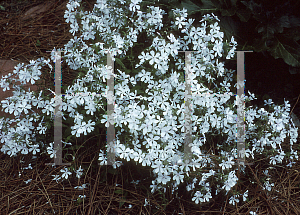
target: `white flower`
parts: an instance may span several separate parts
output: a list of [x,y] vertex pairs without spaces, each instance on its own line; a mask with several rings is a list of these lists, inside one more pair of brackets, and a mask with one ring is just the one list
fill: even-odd
[[222,57],[223,47],[223,43],[220,41],[216,41],[215,46],[214,44],[213,50],[216,51],[215,56],[215,58],[218,54],[219,57]]
[[184,21],[187,19],[184,17],[176,17],[176,19],[175,24],[178,25],[179,30],[181,28],[183,28],[181,27],[186,24],[185,23]]
[[76,169],[76,177],[79,178],[80,178],[83,173],[83,168],[82,170],[81,165],[77,171]]
[[3,77],[0,81],[0,87],[2,87],[4,92],[7,90],[10,90],[9,85],[10,84],[6,81],[8,80],[5,80]]
[[204,202],[204,201],[203,197],[202,199],[203,195],[200,191],[196,191],[196,194],[195,192],[193,199],[192,197],[192,201],[193,201],[197,204],[199,204],[199,202]]
[[264,184],[263,189],[265,189],[269,191],[271,191],[272,187],[273,185],[274,187],[274,183],[271,183],[270,185],[269,181],[266,181]]
[[50,103],[47,99],[45,102],[45,109],[42,109],[42,112],[45,113],[45,111],[48,116],[50,113],[54,113],[53,103]]
[[238,179],[237,176],[236,176],[234,171],[231,171],[228,176],[227,182],[226,180],[223,187],[222,186],[223,190],[225,188],[226,191],[228,191],[236,184]]
[[227,169],[232,167],[232,164],[233,166],[235,162],[233,160],[234,158],[233,157],[229,157],[229,159],[230,160],[226,161],[223,160],[221,164],[218,165],[223,168],[222,169],[222,170]]
[[237,199],[238,195],[233,195],[235,196],[231,196],[229,200],[229,204],[230,204],[234,205],[239,202],[239,201],[238,197]]
[[157,182],[160,183],[165,184],[170,181],[171,177],[165,174],[159,173],[158,172]]
[[[69,67],[86,73],[67,89],[66,93],[93,93],[101,96],[97,99],[95,95],[66,96],[60,107],[70,113],[63,115],[75,120],[70,133],[79,137],[82,133],[86,135],[94,130],[95,122],[106,122],[106,127],[116,125],[120,128],[116,136],[116,147],[108,146],[108,151],[115,149],[118,158],[135,161],[153,168],[156,179],[152,181],[151,192],[160,189],[166,192],[166,183],[174,185],[172,192],[184,179],[184,174],[188,175],[200,168],[216,168],[209,157],[204,155],[203,146],[204,142],[198,136],[209,139],[213,128],[214,135],[223,135],[222,142],[216,146],[222,155],[219,166],[224,170],[233,168],[235,148],[234,143],[236,137],[234,131],[236,124],[234,109],[230,96],[194,96],[191,101],[193,108],[191,116],[193,137],[197,138],[190,145],[197,158],[190,163],[179,162],[184,145],[185,122],[186,116],[184,99],[186,95],[186,83],[191,83],[193,93],[228,93],[233,83],[233,71],[225,69],[222,61],[224,33],[219,31],[218,18],[212,14],[204,15],[198,28],[193,26],[194,19],[188,18],[187,9],[174,9],[169,15],[173,22],[169,26],[162,22],[165,12],[158,7],[148,6],[148,12],[140,11],[141,0],[115,1],[98,0],[92,12],[78,12],[79,16],[75,18],[80,1],[69,0],[64,17],[70,25],[70,33],[81,35],[69,41],[63,50]],[[46,115],[53,115],[57,99],[41,96],[36,98],[16,84],[14,96],[0,102],[5,112],[18,116],[16,120],[0,119],[0,140],[3,145],[1,151],[11,156],[20,152],[26,155],[29,151],[40,152],[37,143],[31,144],[36,139],[41,139],[47,128],[35,114],[29,115],[30,104],[42,110],[38,115],[42,115],[49,119]],[[269,145],[276,149],[281,148],[281,144],[289,135],[291,145],[297,141],[298,130],[289,124],[290,105],[286,101],[283,108],[274,104],[274,113],[249,107],[246,113],[246,138],[252,148],[245,150],[248,157],[263,153],[264,146]],[[40,78],[41,65],[48,65],[51,70],[50,59],[57,61],[54,52],[49,60],[40,59],[33,61],[27,66],[19,65],[14,69],[14,74],[19,75],[19,80],[15,80],[9,75],[1,78],[0,85],[4,90],[9,89],[9,83],[20,82],[21,84],[29,82],[33,84]],[[208,183],[215,180],[215,173],[212,169],[207,173],[199,173],[203,178],[187,182],[187,190],[194,190],[201,186],[206,193],[196,192],[192,200],[197,203],[209,201],[212,197],[209,189],[216,184]],[[178,56],[178,49],[187,50],[193,47],[198,52],[192,55],[191,68],[194,72],[193,76],[186,77],[178,72],[187,66]],[[223,187],[217,185],[216,195],[223,189],[228,192],[238,181],[235,172],[231,170]],[[106,56],[110,49],[113,53],[112,58],[119,64],[118,75],[106,65]],[[106,99],[111,104],[115,103],[115,114],[106,114],[102,102]],[[277,155],[273,154],[270,161],[273,165],[283,161],[286,152],[281,150]],[[237,44],[232,36],[229,45],[230,49],[225,59],[229,59],[234,56]],[[107,76],[114,77],[117,83],[114,87],[115,93],[105,85]],[[135,48],[136,39],[144,37],[146,46],[141,50]],[[101,165],[107,165],[107,156],[100,150],[99,159]],[[52,158],[56,155],[52,142],[46,150]],[[88,44],[87,40],[94,39],[96,32],[100,43]],[[239,201],[236,195],[229,199],[230,204],[235,204]],[[135,56],[128,61],[119,62],[131,54],[132,49]],[[298,159],[297,151],[291,151],[290,159]],[[71,173],[65,168],[61,177],[67,178]],[[262,127],[256,121],[262,122],[264,135],[257,136]],[[83,168],[76,170],[76,177],[81,177]],[[86,114],[93,118],[86,123],[83,119]],[[112,167],[116,168],[123,164],[117,160]],[[136,58],[134,49],[142,53]],[[16,127],[10,127],[11,122],[17,122]],[[255,96],[250,94],[249,100],[254,100]],[[59,176],[55,175],[53,180],[59,181]],[[265,184],[267,190],[273,185]],[[170,26],[172,33],[167,33]],[[140,32],[147,32],[141,37]],[[138,88],[131,92],[131,87]],[[243,195],[244,202],[247,193]],[[179,37],[180,32],[185,35]],[[25,120],[20,120],[21,115]],[[37,127],[35,132],[34,122]],[[239,85],[244,86],[243,81]]]
[[181,181],[182,182],[183,182],[184,176],[182,171],[174,173],[173,180],[177,180],[176,181],[179,185]]
[[269,105],[273,104],[272,99],[267,99],[269,100],[264,100],[265,105]]
[[65,166],[65,168],[60,170],[60,172],[64,173],[62,174],[62,178],[68,179],[68,176],[72,174],[73,173],[69,172],[69,171]]
[[144,206],[150,205],[149,204],[147,200],[147,198],[145,198],[145,202]]
[[76,7],[81,5],[76,1],[78,0],[72,0],[70,1],[69,1],[67,5],[66,5],[69,11],[71,11],[75,10]]
[[76,125],[71,127],[73,130],[71,132],[72,135],[76,134],[76,137],[80,137],[80,134],[83,133],[85,134],[83,135],[87,135],[87,131],[89,133],[94,130],[94,127],[91,126],[95,125],[95,122],[91,122],[91,121],[90,119],[88,123],[84,122],[78,122],[78,120]]
[[56,150],[54,150],[53,146],[53,142],[52,144],[51,142],[49,147],[47,147],[47,152],[50,156],[50,158],[52,158],[56,157]]
[[28,181],[23,181],[27,184],[33,180],[31,179],[26,180]]
[[138,11],[140,8],[140,6],[138,5],[141,1],[142,3],[142,0],[131,0],[130,7],[129,5],[129,10],[135,12],[137,8]]
[[27,104],[27,101],[26,100],[22,100],[24,101],[20,101],[22,102],[20,103],[16,106],[20,109],[18,110],[21,114],[24,110],[25,115],[26,114],[28,114],[28,110],[26,109],[31,109],[31,105]]
[[243,201],[246,201],[248,196],[248,189],[243,195]]
[[74,119],[74,122],[78,124],[80,124],[83,119],[83,116],[78,113],[76,113],[76,115]]
[[86,188],[87,188],[88,182],[87,184],[82,184],[81,186],[77,186],[73,188],[76,189],[82,190]]
[[75,20],[75,14],[74,16],[73,12],[66,10],[64,16],[65,19],[66,17],[66,22],[69,23],[70,21],[72,24]]
[[45,132],[47,129],[47,127],[42,126],[42,123],[39,123],[39,127],[38,125],[37,130],[39,130],[40,135],[41,134],[45,134]]
[[31,145],[30,151],[32,151],[35,156],[36,152],[40,152],[40,149],[38,147],[40,146],[37,144],[33,145]]
[[51,180],[55,180],[58,184],[58,181],[62,178],[58,175],[51,175],[54,176],[54,179]]

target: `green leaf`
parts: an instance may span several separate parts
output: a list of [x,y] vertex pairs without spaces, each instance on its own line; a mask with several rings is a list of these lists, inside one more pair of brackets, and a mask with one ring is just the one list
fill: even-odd
[[122,194],[123,192],[123,190],[119,189],[117,190],[115,190],[114,193],[118,194]]
[[64,123],[62,123],[62,127],[68,127],[66,128],[70,127]]
[[199,6],[192,2],[193,1],[187,0],[183,0],[181,3],[181,9],[183,8],[187,9],[187,13],[190,15],[194,14],[198,12],[201,12],[202,15],[212,12],[218,9],[214,6],[214,4],[209,0],[201,0],[201,3],[199,3]]
[[237,16],[239,17],[242,22],[248,22],[249,18],[250,20],[251,15],[251,11],[249,10],[240,9],[236,11]]
[[192,14],[196,11],[199,11],[201,8],[189,0],[185,0],[181,2],[182,8],[188,9],[187,10],[188,14]]
[[40,46],[41,44],[42,43],[38,40],[37,39],[36,46]]
[[275,44],[270,50],[270,54],[276,59],[281,58],[285,61],[284,62],[291,66],[296,67],[300,67],[300,45],[296,42],[285,37],[281,36],[275,36],[274,39]]
[[253,46],[253,50],[256,52],[261,52],[266,50],[266,48],[265,44],[266,40],[264,39],[254,39]]
[[236,10],[236,8],[232,7],[234,8],[226,9],[221,9],[220,12],[221,10],[221,15],[224,16],[233,16],[235,14]]
[[221,9],[222,7],[221,2],[220,4],[220,0],[211,0],[211,1],[214,5],[216,8]]
[[119,208],[120,208],[124,205],[125,201],[120,201],[119,204]]
[[79,204],[83,201],[82,198],[78,197],[77,200],[77,204]]
[[262,8],[261,2],[260,4],[258,4],[252,0],[249,1],[241,1],[241,3],[242,3],[255,14],[257,14],[261,12]]
[[238,0],[230,0],[232,5],[235,6],[237,1]]
[[282,35],[283,36],[287,38],[291,38],[289,39],[296,41],[300,40],[300,27],[294,27],[296,28],[291,28],[285,29]]
[[116,169],[109,168],[108,171],[108,173],[113,174],[117,174],[118,172],[118,170]]
[[236,0],[223,0],[222,8],[220,9],[222,16],[233,16],[236,12],[237,9],[236,4]]
[[116,63],[120,65],[124,70],[128,70],[127,69],[123,63],[119,58],[115,58]]
[[231,17],[225,16],[220,19],[219,25],[224,33],[225,40],[229,41],[231,40],[231,36],[233,36],[237,35],[237,24]]
[[76,150],[80,148],[83,148],[85,146],[81,145],[74,145],[70,147],[67,149],[72,150]]
[[0,4],[0,9],[4,11],[5,11],[5,7],[4,7],[1,5]]

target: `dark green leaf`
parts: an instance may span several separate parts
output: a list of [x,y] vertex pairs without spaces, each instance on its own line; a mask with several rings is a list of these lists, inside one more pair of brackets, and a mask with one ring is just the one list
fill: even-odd
[[300,74],[300,67],[295,67],[289,66],[289,70],[290,74],[298,74],[296,73]]
[[77,204],[80,204],[83,200],[79,197],[77,199]]
[[211,0],[211,1],[214,5],[216,8],[221,9],[222,7],[221,2],[220,4],[220,0]]
[[300,45],[296,42],[285,37],[279,36],[275,36],[274,40],[275,44],[270,51],[270,53],[275,59],[280,58],[281,58],[285,61],[284,62],[291,66],[295,67],[299,67],[300,65]]
[[119,208],[121,208],[124,204],[125,202],[124,201],[120,201],[119,204]]
[[193,1],[188,0],[184,0],[181,2],[182,8],[188,9],[187,10],[187,11],[189,15],[194,13],[198,11],[200,11],[201,8],[192,2]]
[[36,46],[40,46],[41,44],[42,43],[38,40],[37,39]]
[[281,16],[277,21],[281,27],[289,28],[293,27],[297,27],[300,26],[300,19],[294,16],[283,15],[285,16]]
[[224,16],[231,16],[235,14],[237,8],[236,7],[236,2],[233,0],[223,0],[222,7],[220,10],[223,17]]
[[293,28],[289,28],[285,30],[282,34],[282,36],[287,37],[285,38],[290,38],[292,40],[296,41],[300,40],[300,27],[297,27]]
[[118,170],[116,169],[109,168],[108,171],[110,174],[117,174],[118,172]]
[[214,6],[214,4],[209,0],[202,0],[200,4],[199,2],[199,6],[193,3],[192,1],[188,0],[183,0],[181,3],[181,8],[183,8],[187,9],[188,14],[191,15],[197,13],[197,12],[201,12],[202,15],[208,13],[212,12],[218,9]]
[[122,194],[124,192],[120,189],[116,190],[113,192],[117,194]]
[[239,17],[242,22],[248,22],[249,18],[250,20],[251,15],[251,11],[249,10],[240,9],[236,11],[237,16]]
[[216,9],[215,5],[213,4],[211,0],[201,0],[201,6],[200,4],[201,9]]
[[265,31],[265,27],[263,26],[261,25],[263,24],[259,24],[257,27],[257,29],[258,33],[262,33],[261,32]]
[[296,27],[300,26],[300,18],[293,16],[289,16],[290,27]]
[[221,28],[221,29],[224,33],[225,39],[226,40],[230,41],[231,40],[231,36],[233,36],[237,35],[237,26],[236,22],[230,17],[226,16],[220,19],[220,23],[219,24]]
[[230,0],[233,7],[234,5],[235,7],[237,0]]
[[67,149],[72,150],[76,150],[80,148],[83,148],[85,146],[81,145],[74,145],[70,147]]
[[115,58],[116,63],[120,65],[124,70],[127,70],[125,66],[122,61],[118,58]]
[[266,49],[266,48],[265,44],[266,40],[260,39],[254,39],[253,46],[254,51],[257,52],[265,51]]
[[262,8],[261,4],[258,4],[252,0],[248,1],[250,2],[245,1],[241,1],[241,3],[242,3],[248,8],[255,14],[257,14],[261,12]]
[[237,9],[233,7],[229,9],[221,9],[220,12],[221,10],[221,15],[224,16],[233,16],[235,14],[236,10]]

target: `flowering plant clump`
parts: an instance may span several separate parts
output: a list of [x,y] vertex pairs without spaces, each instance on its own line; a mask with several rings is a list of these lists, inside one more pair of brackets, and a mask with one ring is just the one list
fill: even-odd
[[[239,182],[236,174],[238,166],[234,165],[237,157],[236,140],[236,107],[232,87],[237,85],[233,80],[234,71],[224,68],[224,61],[234,57],[237,44],[232,36],[231,42],[223,41],[224,34],[218,25],[219,19],[213,14],[208,14],[197,20],[188,17],[187,10],[174,9],[168,14],[158,6],[147,6],[140,0],[98,0],[91,12],[78,11],[79,1],[69,0],[65,17],[71,28],[70,32],[75,36],[60,51],[64,52],[65,59],[71,69],[78,70],[82,72],[74,84],[66,89],[66,94],[77,94],[64,96],[62,101],[63,119],[73,125],[64,132],[64,143],[72,142],[74,135],[78,137],[96,132],[96,127],[106,128],[111,122],[104,107],[114,97],[114,118],[116,133],[115,150],[118,159],[112,167],[118,168],[124,160],[128,161],[133,160],[143,165],[152,167],[155,178],[151,184],[152,192],[171,186],[174,192],[181,183],[187,182],[186,190],[192,191],[194,203],[207,202],[223,190],[227,193]],[[15,114],[17,126],[9,127],[12,121],[2,118],[0,122],[1,131],[0,135],[2,146],[1,151],[10,155],[46,152],[54,157],[53,141],[45,142],[43,137],[53,124],[54,100],[42,92],[36,93],[24,91],[21,86],[27,82],[34,84],[41,74],[40,68],[47,66],[51,69],[50,59],[46,60],[41,58],[26,66],[19,64],[14,71],[20,79],[9,79],[11,74],[2,78],[0,85],[5,92],[12,80],[21,84],[14,84],[15,91],[13,96],[0,102],[4,111]],[[290,104],[286,101],[280,106],[267,102],[268,108],[247,107],[245,111],[246,157],[255,160],[263,155],[270,157],[269,161],[271,165],[282,163],[284,159],[289,160],[291,166],[293,160],[298,158],[298,152],[292,148],[297,138],[297,129],[289,118]],[[183,154],[185,131],[183,123],[185,119],[185,82],[191,83],[191,95],[192,116],[191,133],[193,138],[190,144],[192,151],[191,162],[186,162]],[[115,82],[115,95],[111,95],[106,87],[106,78],[108,73],[112,73],[106,62],[108,50],[112,55],[118,67],[114,72]],[[183,72],[187,67],[184,62],[184,54],[178,51],[193,51],[190,56],[189,76],[185,77]],[[248,193],[232,195],[230,199],[231,204],[246,200]],[[281,144],[288,136],[290,140],[290,150],[282,151]],[[104,151],[100,150],[99,158],[101,166],[107,164],[107,158]],[[26,114],[33,107],[41,109],[41,113]],[[71,173],[64,168],[62,178],[67,178]],[[249,91],[246,102],[256,99]],[[212,152],[210,148],[214,143],[216,151]],[[54,180],[58,180],[60,176],[55,176]],[[53,52],[51,59],[55,60]]]

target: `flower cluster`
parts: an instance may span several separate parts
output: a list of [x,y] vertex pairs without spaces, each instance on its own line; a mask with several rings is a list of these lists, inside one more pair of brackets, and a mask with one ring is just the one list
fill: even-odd
[[[114,121],[117,130],[115,148],[116,157],[121,158],[113,165],[114,169],[122,164],[122,160],[133,160],[145,166],[151,166],[156,177],[151,186],[153,192],[158,189],[165,189],[166,185],[172,185],[174,192],[179,184],[191,179],[190,173],[193,172],[197,175],[187,187],[188,192],[193,190],[195,203],[207,202],[212,198],[210,178],[215,177],[222,182],[224,186],[217,186],[216,195],[222,190],[229,192],[236,184],[238,180],[236,175],[237,167],[233,165],[237,155],[235,140],[236,120],[234,97],[230,90],[233,83],[232,78],[234,71],[224,68],[224,60],[233,58],[237,44],[232,36],[231,42],[223,41],[224,34],[218,25],[219,18],[212,14],[207,14],[197,21],[188,17],[187,10],[173,9],[172,23],[161,22],[166,11],[154,6],[148,6],[145,12],[141,10],[143,1],[137,0],[126,1],[120,0],[98,0],[92,12],[82,12],[76,11],[80,1],[70,0],[65,13],[66,20],[71,26],[70,32],[75,36],[60,51],[64,52],[65,59],[71,69],[81,70],[86,73],[65,91],[69,94],[76,93],[76,96],[64,96],[61,109],[69,114],[63,114],[64,119],[71,118],[75,120],[70,132],[77,137],[93,132],[96,125],[103,124],[107,127],[109,122]],[[46,149],[52,158],[56,155],[52,143],[44,143],[39,137],[51,128],[48,122],[53,122],[54,104],[55,99],[44,96],[42,90],[37,96],[19,87],[28,82],[35,83],[39,78],[41,68],[46,65],[52,70],[50,60],[39,59],[26,66],[19,64],[14,71],[20,79],[10,79],[11,74],[2,78],[0,85],[4,90],[9,89],[8,84],[10,80],[19,81],[19,85],[14,83],[15,95],[0,102],[4,111],[15,114],[17,127],[10,127],[11,121],[0,119],[0,139],[3,144],[1,151],[12,156],[18,153],[39,152],[38,145],[41,147],[51,145]],[[255,159],[257,155],[271,147],[276,150],[270,160],[270,164],[274,165],[282,162],[286,154],[281,148],[281,144],[289,135],[290,139],[290,160],[298,159],[298,152],[293,150],[292,146],[297,137],[297,128],[290,123],[288,101],[282,106],[278,106],[268,101],[269,110],[249,107],[245,109],[246,127],[246,157]],[[192,137],[190,145],[193,154],[189,163],[184,157],[183,148],[187,128],[183,123],[186,119],[186,106],[184,102],[187,94],[190,95],[191,113],[191,124],[189,125]],[[143,49],[137,57],[138,61],[129,69],[120,60],[125,58],[136,46],[140,33],[145,33],[150,46]],[[218,135],[223,137],[219,145],[219,159],[214,159],[208,155],[207,143],[208,137]],[[111,74],[111,69],[105,64],[108,51],[123,69],[117,69],[117,73]],[[115,95],[110,95],[106,85],[107,74],[115,75]],[[102,106],[110,101],[115,101],[114,116],[110,118]],[[194,50],[189,56],[190,65],[185,65],[180,50]],[[107,164],[107,158],[102,149],[99,154],[99,159],[102,165]],[[32,106],[42,110],[43,117],[36,113],[27,115]],[[67,179],[70,174],[69,169],[62,169],[62,178]],[[247,103],[256,97],[249,92],[249,96],[245,96]],[[237,196],[230,197],[230,204],[238,203]],[[191,92],[186,92],[186,83],[191,84]],[[228,43],[230,50],[223,50],[223,43]],[[38,124],[37,132],[31,122]],[[182,68],[188,73],[185,78]],[[80,177],[81,167],[76,174]],[[53,52],[51,59],[56,60]],[[52,180],[59,180],[58,175]],[[243,200],[247,194],[243,194]]]

